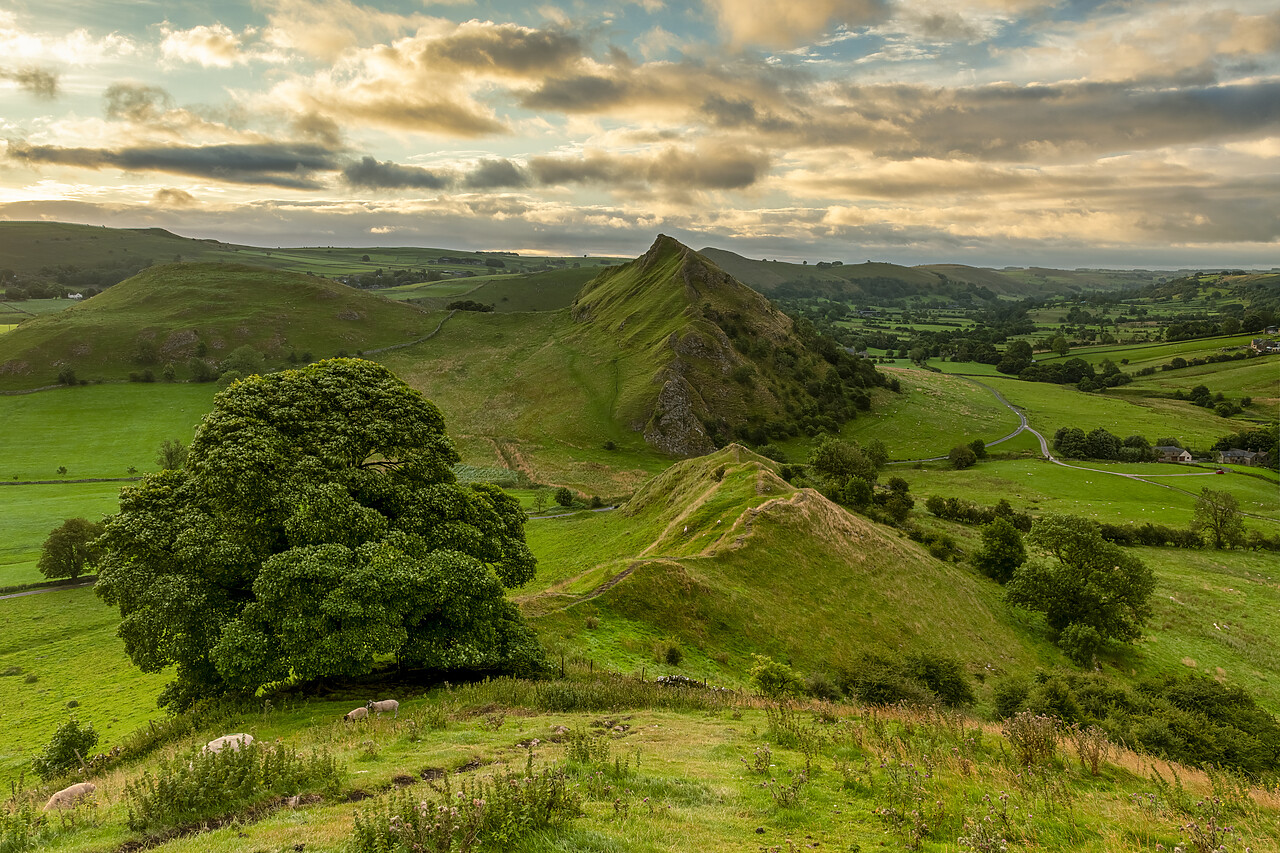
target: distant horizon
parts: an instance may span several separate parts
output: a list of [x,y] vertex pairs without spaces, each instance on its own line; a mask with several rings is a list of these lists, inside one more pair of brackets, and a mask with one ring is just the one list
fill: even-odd
[[1104,4],[1046,0],[959,0],[942,8],[926,0],[607,0],[530,4],[504,0],[231,0],[216,4],[129,4],[85,0],[71,4],[18,3],[0,14],[0,219],[52,219],[128,227],[164,227],[236,242],[513,246],[546,253],[632,256],[657,232],[751,257],[1082,269],[1274,268],[1280,261],[1280,10],[1273,0],[1176,0]]
[[[443,249],[475,253],[494,252],[516,252],[525,257],[591,257],[629,260],[642,255],[660,232],[656,232],[636,244],[639,248],[609,252],[574,250],[554,251],[529,247],[484,244],[483,248],[469,248],[462,244],[400,239],[391,241],[369,238],[360,243],[298,242],[257,242],[250,235],[226,236],[235,232],[194,232],[173,224],[167,225],[156,222],[135,226],[64,220],[12,219],[0,217],[0,222],[56,223],[137,230],[158,228],[187,239],[210,240],[265,249],[331,248],[356,249],[397,248]],[[757,256],[709,242],[700,243],[669,235],[698,252],[708,248],[732,252],[750,260],[773,261],[799,265],[838,261],[844,264],[883,263],[906,267],[956,265],[995,270],[1044,268],[1075,272],[1102,271],[1145,271],[1175,274],[1197,272],[1211,273],[1237,269],[1252,273],[1280,272],[1279,265],[1225,263],[1184,266],[1163,266],[1124,264],[1113,265],[1059,266],[1038,262],[1019,264],[997,263],[985,264],[946,260],[936,260],[911,263],[893,258],[864,258],[820,256],[816,254],[787,256],[775,255]]]

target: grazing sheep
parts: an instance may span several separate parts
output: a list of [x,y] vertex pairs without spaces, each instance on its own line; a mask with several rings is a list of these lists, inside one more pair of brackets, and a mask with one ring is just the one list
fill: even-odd
[[60,790],[52,795],[44,807],[44,811],[55,810],[67,810],[75,808],[82,800],[93,794],[97,786],[91,782],[81,782]]
[[344,715],[344,721],[350,721],[367,718],[368,714],[368,708],[363,706],[356,708]]
[[228,748],[234,751],[238,751],[245,746],[254,742],[254,737],[246,733],[237,733],[220,737],[211,741],[203,748],[204,752],[216,754]]
[[398,700],[390,699],[379,701],[371,701],[367,703],[366,708],[373,711],[377,716],[384,712],[394,712],[393,719],[398,717],[398,710],[399,704]]

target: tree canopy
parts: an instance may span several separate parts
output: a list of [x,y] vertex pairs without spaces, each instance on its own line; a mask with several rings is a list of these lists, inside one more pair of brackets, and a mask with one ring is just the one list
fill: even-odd
[[1203,488],[1195,503],[1193,520],[1190,527],[1193,532],[1208,534],[1215,549],[1231,548],[1245,545],[1245,530],[1237,499],[1231,493]]
[[1028,560],[1015,570],[1006,588],[1006,598],[1010,603],[1043,613],[1060,646],[1075,661],[1086,664],[1106,640],[1129,642],[1137,639],[1151,613],[1150,598],[1155,586],[1154,573],[1145,564],[1118,546],[1103,539],[1098,525],[1087,519],[1070,516],[1046,516],[1036,521],[1026,541],[1043,555]]
[[389,661],[437,670],[512,671],[537,667],[541,658],[535,639],[503,592],[532,578],[536,563],[524,540],[524,516],[517,501],[493,485],[459,485],[451,467],[459,460],[437,408],[379,364],[356,359],[332,359],[295,370],[243,379],[220,393],[192,441],[185,467],[156,473],[122,490],[120,513],[107,519],[97,593],[121,611],[120,634],[134,663],[148,672],[176,664],[176,679],[161,696],[161,704],[185,705],[204,696],[256,689],[273,683],[360,676]]

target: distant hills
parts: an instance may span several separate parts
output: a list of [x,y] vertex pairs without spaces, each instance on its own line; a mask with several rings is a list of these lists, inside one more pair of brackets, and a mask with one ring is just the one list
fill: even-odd
[[409,341],[428,333],[436,323],[416,307],[390,301],[319,277],[233,264],[187,263],[156,266],[60,312],[34,318],[0,336],[0,389],[24,389],[56,384],[67,369],[79,380],[121,380],[134,374],[160,380],[171,367],[173,379],[186,380],[203,374],[198,362],[212,369],[238,348],[248,346],[261,355],[266,366],[285,366],[298,361],[378,348]]

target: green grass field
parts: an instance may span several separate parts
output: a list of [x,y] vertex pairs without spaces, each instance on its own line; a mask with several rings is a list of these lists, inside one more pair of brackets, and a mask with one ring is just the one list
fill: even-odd
[[124,483],[87,483],[82,484],[15,486],[0,484],[0,587],[30,583],[46,580],[36,567],[42,544],[52,530],[69,518],[82,517],[95,521],[117,510],[119,490]]
[[1136,434],[1144,435],[1153,442],[1162,437],[1178,437],[1184,445],[1206,450],[1217,438],[1236,431],[1238,424],[1187,402],[1152,398],[1134,399],[1107,394],[1081,392],[1072,387],[992,377],[980,380],[998,390],[1013,404],[1025,410],[1030,424],[1051,439],[1054,432],[1061,427],[1077,426],[1087,431],[1101,427],[1122,438]]
[[[1181,467],[1170,465],[1122,465],[1088,461],[1070,462],[1096,471],[1062,467],[1040,459],[1000,459],[981,462],[968,470],[957,471],[938,463],[919,469],[895,465],[890,472],[907,480],[919,502],[933,494],[990,505],[1003,497],[1020,510],[1042,513],[1080,515],[1111,523],[1148,522],[1185,528],[1192,519],[1195,500],[1203,488],[1229,492],[1237,497],[1241,509],[1272,520],[1246,519],[1246,528],[1256,524],[1269,535],[1280,534],[1280,498],[1275,481],[1237,473],[1169,477]],[[1114,476],[1106,470],[1152,477],[1155,484]]]

